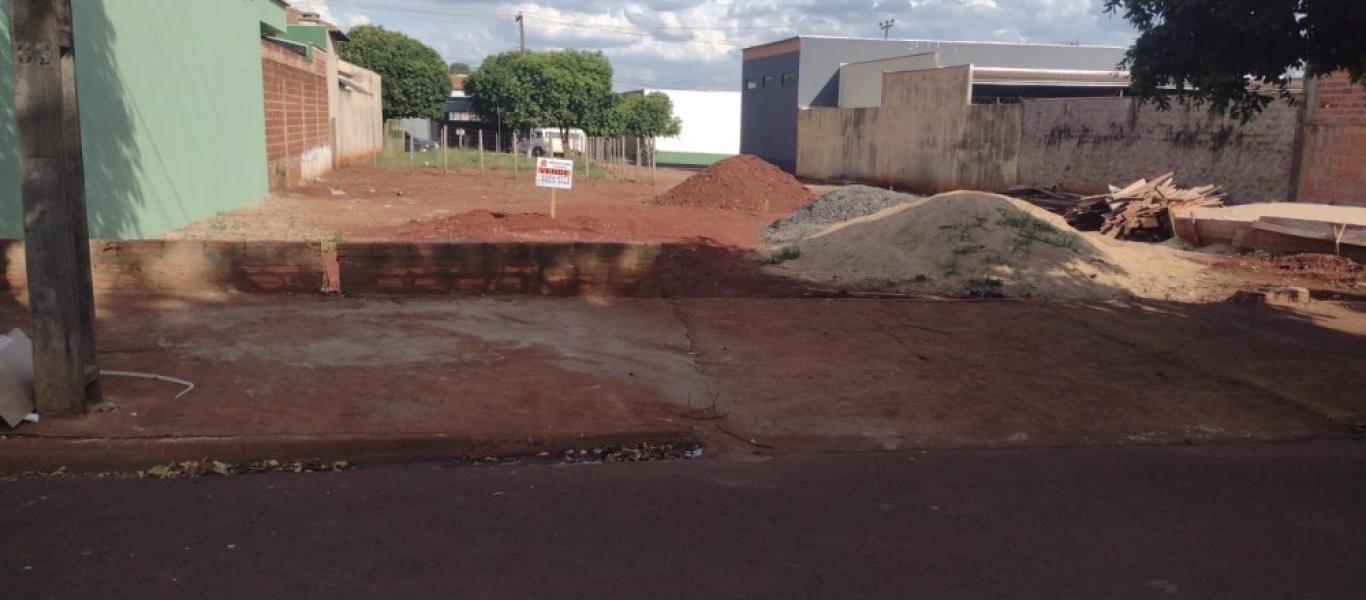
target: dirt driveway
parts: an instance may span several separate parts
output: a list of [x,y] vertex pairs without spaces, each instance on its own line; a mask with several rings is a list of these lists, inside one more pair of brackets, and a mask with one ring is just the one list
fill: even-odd
[[[1366,373],[1366,314],[1325,304],[1304,312],[1234,304],[956,302],[814,299],[638,299],[634,300],[348,299],[227,295],[196,297],[102,297],[99,326],[102,368],[164,373],[196,382],[199,388],[178,401],[163,383],[106,378],[105,388],[114,410],[74,420],[50,420],[15,431],[19,436],[446,435],[493,441],[625,431],[692,430],[705,438],[734,445],[736,436],[782,450],[1138,444],[1335,437],[1366,413],[1366,396],[1360,393],[1361,373]],[[0,302],[0,330],[24,324],[23,306]]]

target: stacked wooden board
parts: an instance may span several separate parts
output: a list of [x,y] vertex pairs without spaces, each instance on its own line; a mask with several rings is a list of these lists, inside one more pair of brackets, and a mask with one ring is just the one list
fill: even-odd
[[1062,215],[1074,228],[1084,231],[1095,231],[1119,239],[1155,242],[1163,241],[1173,237],[1170,211],[1201,207],[1222,207],[1224,195],[1218,186],[1208,185],[1192,188],[1178,188],[1173,183],[1174,173],[1167,173],[1152,179],[1140,179],[1123,188],[1112,188],[1108,194],[1085,196],[1059,191],[1056,186],[1016,186],[1009,189],[1008,194]]
[[1100,196],[1084,199],[1074,210],[1078,215],[1075,220],[1080,220],[1083,215],[1095,215],[1103,211],[1103,219],[1098,230],[1102,234],[1119,239],[1155,242],[1163,241],[1172,237],[1171,211],[1200,207],[1217,207],[1223,205],[1223,192],[1214,184],[1185,189],[1176,187],[1173,183],[1174,173],[1167,173],[1149,180],[1140,179],[1121,189]]

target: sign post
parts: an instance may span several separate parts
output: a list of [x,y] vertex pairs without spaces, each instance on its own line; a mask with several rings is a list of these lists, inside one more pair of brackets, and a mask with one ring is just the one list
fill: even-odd
[[572,189],[573,173],[574,164],[572,160],[541,157],[537,159],[535,179],[535,186],[550,188],[550,215],[552,219],[556,218],[556,190],[561,189]]

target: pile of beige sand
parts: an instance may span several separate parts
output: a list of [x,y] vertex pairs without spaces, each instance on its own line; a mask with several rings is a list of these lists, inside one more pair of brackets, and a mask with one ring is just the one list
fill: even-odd
[[1142,298],[1188,301],[1210,300],[1227,295],[1199,264],[1183,258],[1181,251],[1158,245],[1119,241],[1074,230],[1062,218],[1021,200],[991,193],[960,191],[915,200],[831,227],[787,246],[775,247],[769,272],[841,289],[903,294],[963,295],[1076,299]]

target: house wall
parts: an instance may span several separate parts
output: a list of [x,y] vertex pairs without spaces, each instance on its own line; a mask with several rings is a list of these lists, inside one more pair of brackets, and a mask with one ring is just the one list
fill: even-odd
[[883,73],[926,69],[940,66],[937,53],[931,53],[846,64],[840,67],[838,77],[838,107],[843,108],[857,108],[876,107],[881,105]]
[[1308,114],[1302,130],[1302,159],[1299,169],[1297,201],[1366,206],[1366,88],[1351,83],[1344,71],[1312,82],[1309,87]]
[[327,76],[327,52],[313,47],[305,57],[287,46],[268,40],[260,40],[259,53],[264,84],[264,102],[258,98],[256,104],[265,106],[265,146],[270,184],[273,190],[318,177],[332,168],[332,140],[328,99],[330,82]]
[[[136,2],[121,0],[82,0],[72,3],[88,220],[92,237],[133,238],[152,236],[254,201],[268,194],[263,136],[262,77],[259,42],[262,25],[284,29],[284,7],[270,0],[179,0],[175,2]],[[0,237],[22,237],[21,203],[18,192],[7,1],[0,4],[0,104]]]
[[1228,192],[1231,203],[1282,201],[1290,199],[1298,109],[1284,102],[1275,102],[1249,123],[1213,116],[1200,107],[1174,105],[1170,111],[1159,111],[1153,104],[1141,105],[1124,97],[1023,100],[1023,136],[1020,144],[1019,182],[1031,184],[1059,184],[1066,190],[1084,193],[1104,192],[1107,185],[1118,185],[1170,171],[1176,173],[1178,185],[1220,184]]
[[336,146],[335,153],[338,166],[361,162],[383,150],[384,139],[381,90],[383,84],[379,74],[343,61],[338,61],[338,70],[347,74],[356,84],[359,89],[341,89],[338,85],[337,101],[333,113],[336,126]]
[[1021,121],[1019,105],[971,105],[971,66],[965,66],[885,74],[882,107],[849,109],[813,108],[801,111],[799,118],[799,149],[796,173],[801,176],[822,180],[857,180],[929,193],[964,188],[999,190],[1015,182]]

